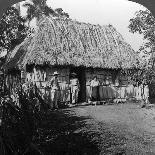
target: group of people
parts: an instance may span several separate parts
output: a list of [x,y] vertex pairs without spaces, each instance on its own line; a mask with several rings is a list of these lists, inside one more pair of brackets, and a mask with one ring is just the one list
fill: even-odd
[[135,86],[135,96],[137,100],[143,100],[144,101],[143,104],[148,104],[149,102],[149,88],[145,80],[139,85],[137,83],[137,86]]
[[[149,103],[149,88],[147,83],[144,79],[141,84],[142,85],[133,86],[134,85],[130,85],[127,87],[122,87],[127,89],[126,90],[127,91],[125,96],[125,94],[123,96],[128,98],[129,97],[137,99],[135,100],[139,100],[143,101],[142,103],[146,105],[147,104]],[[100,93],[101,89],[99,89],[100,83],[98,79],[97,80],[97,76],[95,76],[93,80],[90,83],[90,95],[91,93],[90,97],[91,101],[99,101],[102,97],[100,96],[104,96],[104,94],[105,92],[101,92]],[[119,88],[115,87],[117,88],[115,89],[113,86],[113,85],[108,86],[114,89],[111,90],[114,90],[115,93],[107,93],[110,94],[105,97],[111,96],[109,97],[115,98],[122,96],[122,93],[125,93],[125,91],[124,92],[120,92],[116,90]],[[132,95],[130,97],[129,93],[130,94],[129,92],[131,92]],[[116,84],[116,85],[117,86],[120,84]],[[105,86],[107,84],[106,82]],[[132,86],[132,88],[131,90],[131,86]],[[105,89],[103,90],[105,91]],[[129,91],[128,90],[129,88]]]
[[[114,98],[116,95],[112,88],[113,88],[113,87],[112,83],[111,85],[108,78],[105,78],[107,79],[103,82],[102,83],[98,80],[97,76],[93,76],[95,77],[90,81],[90,86],[89,84],[90,90],[90,91],[88,95],[90,95],[89,98],[90,101],[95,101],[106,100],[112,98]],[[100,87],[101,86],[103,87]]]
[[[59,73],[56,70],[53,75],[53,78],[49,81],[47,85],[50,86],[51,90],[50,96],[51,100],[50,107],[52,108],[56,108],[57,110],[58,106],[58,102],[59,96],[60,87],[59,83],[58,78]],[[70,88],[71,100],[72,104],[76,104],[78,101],[78,95],[80,88],[79,79],[78,81],[77,75],[76,73],[72,73],[71,75],[70,82]]]
[[[58,78],[59,73],[58,72],[54,72],[53,77],[48,83],[48,86],[50,86],[51,90],[50,96],[51,100],[50,106],[52,107],[50,108],[58,108],[58,104],[59,94],[60,88]],[[70,93],[71,97],[70,99],[72,104],[76,104],[78,102],[78,98],[80,89],[80,84],[76,73],[71,73],[70,79],[70,83],[69,85],[70,89]],[[99,101],[100,99],[100,94],[99,90],[100,83],[96,76],[94,76],[90,83],[90,100],[93,101]],[[142,99],[146,102],[148,102],[148,95],[149,97],[148,89],[146,89],[147,86],[145,85],[143,86],[146,87],[143,90],[144,92],[141,91],[141,99]],[[136,93],[138,94],[139,92],[137,89]]]
[[[51,89],[50,99],[51,97],[51,105],[50,103],[51,108],[58,108],[58,101],[60,88],[58,80],[58,76],[59,74],[58,72],[54,72],[53,77],[48,83],[48,87],[49,85]],[[78,97],[80,89],[80,84],[76,73],[71,73],[70,82],[70,86],[69,84],[70,88],[71,102],[72,104],[76,104],[78,101]],[[98,79],[97,80],[97,76],[93,76],[95,77],[91,80],[90,85],[90,100],[93,101],[99,101],[100,96],[99,95],[99,89],[100,83]]]

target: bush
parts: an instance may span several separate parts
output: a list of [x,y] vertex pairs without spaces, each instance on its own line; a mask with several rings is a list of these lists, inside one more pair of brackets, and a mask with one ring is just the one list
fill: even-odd
[[[19,104],[13,102],[11,98],[9,96],[5,96],[1,98],[1,106],[0,104],[2,117],[1,118],[2,122],[0,128],[0,154],[3,155],[14,155],[19,154],[17,155],[24,154],[31,154],[29,153],[36,154],[43,154],[40,150],[37,143],[34,143],[35,135],[36,135],[41,121],[44,116],[45,109],[47,109],[37,91],[32,91],[31,90],[31,95],[25,94],[22,89],[18,91],[19,100]],[[35,88],[32,88],[32,90],[35,90]]]

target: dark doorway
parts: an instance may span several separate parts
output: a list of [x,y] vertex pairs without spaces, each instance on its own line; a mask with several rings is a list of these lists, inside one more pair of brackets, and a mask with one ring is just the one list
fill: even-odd
[[149,87],[149,100],[151,104],[155,104],[155,82],[154,82],[150,84]]
[[73,72],[77,74],[77,77],[79,81],[80,85],[80,89],[78,97],[78,102],[85,102],[86,100],[86,83],[85,68],[83,67],[73,67],[70,69],[70,73],[71,73]]

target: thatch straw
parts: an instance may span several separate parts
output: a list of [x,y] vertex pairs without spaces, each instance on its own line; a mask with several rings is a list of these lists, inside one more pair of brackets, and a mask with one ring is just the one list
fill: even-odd
[[104,26],[87,24],[85,23],[80,23],[76,21],[69,19],[53,19],[50,17],[46,17],[38,22],[38,28],[33,36],[26,38],[24,42],[18,46],[8,55],[6,66],[4,67],[8,69],[13,67],[21,69],[27,64],[32,64],[32,63],[40,65],[47,63],[51,65],[69,65],[90,67],[109,68],[129,68],[134,67],[137,61],[138,57],[130,45],[126,43],[121,35],[116,30],[112,25]]

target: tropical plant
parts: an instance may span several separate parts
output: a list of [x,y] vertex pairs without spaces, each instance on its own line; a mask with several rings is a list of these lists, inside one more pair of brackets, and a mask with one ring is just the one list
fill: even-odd
[[39,99],[37,100],[38,95],[37,94],[36,96],[37,92],[33,90],[37,89],[34,87],[32,88],[31,89],[31,96],[29,96],[22,90],[24,89],[18,89],[19,103],[18,107],[10,98],[11,97],[5,96],[1,98],[0,110],[1,118],[0,139],[0,154],[3,155],[17,155],[15,154],[21,155],[36,154],[40,155],[44,153],[39,149],[38,144],[35,140],[38,133],[38,129],[41,121],[43,117],[43,114],[38,107],[40,104]]
[[31,0],[31,2],[27,2],[22,5],[25,7],[27,7],[27,13],[26,20],[30,22],[33,18],[37,18],[38,21],[43,15],[45,15],[54,14],[54,10],[53,10],[46,5],[46,0],[39,0],[41,1],[37,0]]
[[27,35],[27,30],[28,28],[24,25],[25,21],[19,14],[18,10],[16,8],[12,7],[10,7],[3,15],[2,19],[0,21],[0,47],[8,50],[8,51],[13,49],[16,45],[20,44],[25,38]]
[[135,18],[134,16],[131,20],[130,18],[130,23],[128,27],[129,27],[129,31],[133,33],[138,33],[142,35],[144,40],[144,42],[142,46],[140,48],[138,52],[140,54],[142,51],[144,59],[145,58],[150,58],[146,61],[145,61],[144,65],[141,66],[139,71],[134,73],[133,75],[133,79],[135,79],[135,81],[141,81],[145,78],[148,83],[152,83],[154,81],[155,75],[154,66],[155,58],[154,60],[155,44],[155,19],[151,12],[150,11],[146,9],[147,10],[140,10],[135,13]]
[[36,18],[38,22],[40,18],[41,19],[44,15],[47,16],[52,15],[50,16],[57,17],[64,17],[69,18],[69,17],[68,13],[63,12],[63,9],[59,8],[54,10],[46,4],[46,1],[48,0],[31,0],[29,3],[27,2],[22,5],[27,8],[27,13],[26,20],[28,21],[28,25],[30,25],[31,20],[35,18]]
[[57,17],[62,17],[69,18],[69,14],[65,12],[64,12],[62,8],[59,8],[55,9],[55,10]]
[[143,35],[143,39],[145,40],[144,44],[140,47],[139,51],[142,51],[145,57],[146,56],[147,56],[151,54],[152,55],[154,53],[155,49],[155,19],[151,12],[148,10],[140,10],[135,13],[135,17],[131,19],[130,18],[130,23],[128,27],[129,27],[130,32],[134,33],[138,33]]

